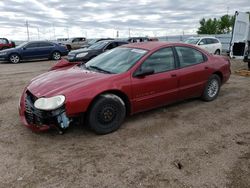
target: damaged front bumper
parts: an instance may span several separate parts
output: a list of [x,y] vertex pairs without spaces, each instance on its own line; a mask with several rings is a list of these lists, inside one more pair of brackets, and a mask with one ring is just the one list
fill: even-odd
[[39,110],[34,107],[34,103],[37,99],[32,93],[27,90],[22,96],[20,102],[19,108],[19,112],[21,119],[21,120],[25,126],[36,132],[45,131],[51,128],[55,128],[61,133],[68,127],[71,121],[70,118],[68,118],[66,114],[65,107],[63,106],[55,110],[48,111],[40,110]]

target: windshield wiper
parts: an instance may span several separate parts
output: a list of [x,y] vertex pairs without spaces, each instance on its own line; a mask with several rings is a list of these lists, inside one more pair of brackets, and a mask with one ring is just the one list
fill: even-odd
[[103,72],[110,74],[112,74],[112,72],[108,71],[96,66],[89,66],[85,68],[90,68]]

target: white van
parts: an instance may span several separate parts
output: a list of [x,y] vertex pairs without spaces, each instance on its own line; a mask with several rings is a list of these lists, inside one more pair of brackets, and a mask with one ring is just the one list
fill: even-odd
[[250,47],[250,25],[249,14],[247,13],[240,12],[236,11],[235,16],[235,21],[231,39],[230,46],[230,56],[231,58],[244,59],[245,62],[249,62],[248,66],[250,66],[250,59],[249,55]]

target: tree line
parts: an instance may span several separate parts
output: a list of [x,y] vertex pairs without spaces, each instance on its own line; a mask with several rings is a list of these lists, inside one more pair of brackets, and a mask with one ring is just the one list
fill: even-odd
[[[219,18],[220,19],[214,18],[210,18],[208,19],[202,18],[199,23],[200,23],[200,27],[198,29],[197,33],[200,34],[226,34],[231,32],[234,24],[235,18],[235,16],[229,15],[224,15]],[[250,14],[248,11],[249,15],[249,20],[250,18]]]

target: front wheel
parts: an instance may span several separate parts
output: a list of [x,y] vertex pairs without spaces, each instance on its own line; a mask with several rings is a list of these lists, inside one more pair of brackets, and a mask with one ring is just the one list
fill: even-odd
[[204,91],[202,97],[203,100],[206,101],[211,101],[217,98],[217,97],[219,93],[221,84],[221,80],[219,76],[215,74],[214,74],[209,78]]
[[88,124],[93,131],[98,134],[107,134],[112,132],[118,129],[123,121],[125,117],[126,113],[126,109],[125,104],[121,98],[113,94],[105,94],[103,95],[102,95],[95,101],[93,105],[92,105],[87,117]]
[[52,53],[52,58],[53,60],[57,60],[61,59],[61,55],[60,52],[55,51],[55,52]]
[[9,57],[9,61],[14,64],[16,64],[20,62],[20,56],[17,54],[11,54]]

